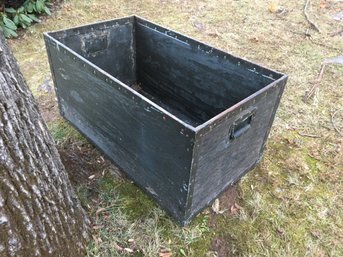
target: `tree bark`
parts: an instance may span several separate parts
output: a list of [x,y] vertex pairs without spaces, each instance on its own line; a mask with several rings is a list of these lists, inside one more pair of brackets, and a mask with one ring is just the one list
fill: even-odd
[[9,49],[1,32],[0,33],[0,256],[23,256],[27,257],[36,256],[84,256],[89,233],[89,222],[74,192],[53,140],[39,112],[32,94],[26,84],[13,55]]

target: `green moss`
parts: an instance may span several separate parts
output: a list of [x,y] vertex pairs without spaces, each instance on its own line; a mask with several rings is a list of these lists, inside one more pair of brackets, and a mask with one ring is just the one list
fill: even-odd
[[206,255],[211,247],[211,243],[215,234],[215,231],[211,230],[209,227],[208,222],[209,218],[208,215],[202,214],[196,217],[194,221],[189,225],[192,226],[197,226],[200,228],[201,232],[201,236],[197,240],[189,244],[189,249],[191,249],[192,255],[193,256],[206,256]]
[[[185,227],[181,227],[154,203],[150,197],[134,184],[123,178],[115,178],[110,175],[106,175],[99,179],[97,188],[101,202],[110,210],[113,215],[113,219],[108,226],[110,228],[114,227],[114,222],[122,223],[123,222],[127,224],[129,231],[127,236],[124,232],[121,238],[135,237],[140,232],[136,231],[130,231],[130,226],[139,226],[139,228],[144,230],[151,235],[155,235],[160,247],[168,248],[173,252],[173,256],[188,256],[204,256],[208,252],[213,234],[208,225],[209,216],[201,214],[196,217],[191,224]],[[101,237],[105,238],[109,237],[108,231],[102,231]],[[138,256],[148,256],[146,255],[141,255],[141,252],[134,252]],[[149,251],[144,247],[149,247],[149,244],[143,247],[142,251]],[[140,242],[142,245],[145,238],[139,238]],[[120,221],[118,220],[120,215]]]
[[[234,255],[244,253],[244,255],[257,256],[267,251],[270,256],[278,256],[286,254],[290,256],[306,255],[308,247],[312,247],[318,251],[331,252],[325,239],[314,238],[311,233],[318,230],[332,236],[338,231],[330,231],[330,224],[342,222],[328,217],[314,224],[320,208],[323,208],[324,203],[330,196],[328,188],[317,181],[312,181],[297,175],[306,172],[300,170],[303,164],[309,165],[311,171],[315,169],[317,161],[309,158],[305,151],[298,152],[286,143],[278,143],[271,141],[273,147],[267,151],[267,155],[261,164],[241,181],[240,188],[242,199],[242,209],[235,214],[216,215],[212,227],[208,226],[208,216],[204,214],[198,215],[191,224],[183,228],[175,224],[146,194],[130,181],[106,176],[98,180],[98,189],[102,199],[109,205],[115,208],[121,220],[125,220],[127,228],[139,223],[144,227],[144,233],[155,234],[157,242],[162,246],[171,249],[173,256],[205,256],[211,249],[211,245],[214,238],[219,238],[225,246],[229,254]],[[287,162],[297,153],[297,165]],[[297,183],[288,183],[289,176],[297,176]],[[111,232],[103,232],[100,237],[108,238]],[[131,231],[133,237],[138,235],[138,231]],[[137,256],[147,256],[140,252],[135,252]],[[149,250],[141,246],[144,253]],[[141,238],[141,245],[147,243]],[[117,227],[112,222],[109,227]],[[278,158],[278,162],[274,163],[274,158]],[[315,187],[308,186],[316,182]],[[123,239],[131,236],[123,235]],[[275,152],[274,156],[269,152]]]
[[48,126],[49,130],[53,137],[55,141],[60,142],[64,142],[68,140],[69,139],[73,139],[79,141],[85,141],[86,143],[86,139],[70,125],[64,120],[62,119],[56,119],[47,124],[49,125]]
[[86,205],[90,203],[89,202],[90,198],[92,189],[89,187],[85,185],[84,185],[77,188],[77,195],[83,207],[84,206],[88,206]]
[[109,174],[105,174],[107,175],[100,177],[97,181],[98,189],[99,191],[102,195],[107,194],[111,194],[118,184],[118,182],[114,177]]
[[122,181],[118,184],[116,189],[121,198],[123,198],[123,208],[126,212],[129,218],[132,220],[138,219],[150,214],[153,209],[157,207],[150,197],[146,194],[132,182],[128,181]]

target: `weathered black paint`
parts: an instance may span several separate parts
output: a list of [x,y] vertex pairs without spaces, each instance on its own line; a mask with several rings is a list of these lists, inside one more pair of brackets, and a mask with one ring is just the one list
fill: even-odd
[[138,17],[134,16],[44,34],[60,108],[61,114],[126,172],[128,176],[155,198],[164,209],[182,224],[188,223],[195,214],[205,207],[221,192],[255,166],[260,159],[279,101],[287,79],[286,75],[268,69],[229,54]]

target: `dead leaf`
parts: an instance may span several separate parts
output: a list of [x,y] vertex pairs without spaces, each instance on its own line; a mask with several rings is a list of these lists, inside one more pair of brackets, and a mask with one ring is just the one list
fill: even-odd
[[135,251],[129,248],[124,248],[124,251],[131,253],[132,253],[134,252]]
[[99,238],[94,235],[92,235],[92,237],[94,241],[96,246],[100,245],[99,244]]
[[72,8],[71,8],[70,4],[65,4],[64,7],[67,11],[71,11]]
[[92,227],[95,231],[96,230],[100,229],[104,227],[103,225],[96,225]]
[[277,228],[277,230],[276,230],[279,235],[282,236],[284,235],[285,231],[281,228]]
[[100,208],[96,211],[96,215],[97,215],[102,212],[106,210],[106,208]]
[[321,0],[319,5],[321,9],[322,9],[326,8],[327,4],[326,1]]
[[274,13],[277,11],[278,7],[275,3],[270,3],[268,6],[268,8],[269,12]]
[[159,256],[162,257],[168,257],[172,256],[172,251],[171,253],[170,249],[164,249],[164,248],[159,251]]
[[236,203],[233,205],[238,209],[243,209],[243,207],[242,207]]
[[211,213],[209,209],[205,209],[203,212],[204,215],[207,215]]
[[232,214],[236,214],[237,212],[237,210],[234,206],[233,204],[230,209],[230,213]]
[[269,12],[274,13],[282,13],[286,11],[284,7],[282,6],[280,6],[275,3],[270,3],[268,6],[268,8]]
[[119,251],[123,251],[124,248],[120,246],[115,242],[112,242],[113,247],[117,250]]
[[206,257],[219,257],[218,253],[215,251],[208,251],[205,256]]
[[210,36],[216,37],[220,37],[221,35],[218,31],[217,29],[209,29],[211,30],[206,30],[206,34],[208,34]]
[[202,22],[195,20],[197,21],[193,21],[193,26],[198,29],[198,30],[203,31],[205,30],[205,26]]
[[172,253],[170,252],[167,252],[163,253],[159,253],[159,256],[162,257],[168,257],[172,256]]
[[312,236],[317,237],[315,238],[320,238],[321,234],[320,231],[316,230],[310,232]]
[[219,211],[219,199],[215,199],[214,203],[212,205],[212,210],[216,213],[220,212]]
[[239,210],[244,209],[236,203],[235,204],[231,206],[230,211],[231,214],[236,214]]
[[220,203],[218,198],[217,198],[212,205],[212,209],[214,213],[215,212],[217,214],[221,214],[225,212],[227,210],[220,210]]

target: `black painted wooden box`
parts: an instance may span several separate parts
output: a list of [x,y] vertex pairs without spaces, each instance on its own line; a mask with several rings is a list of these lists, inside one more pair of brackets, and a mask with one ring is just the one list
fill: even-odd
[[223,191],[256,165],[261,158],[264,146],[287,79],[286,75],[260,66],[217,49],[138,17],[133,16],[44,34],[48,54],[61,114],[82,133],[125,171],[130,178],[143,188],[172,216],[183,224],[188,223],[192,217],[205,207]]

